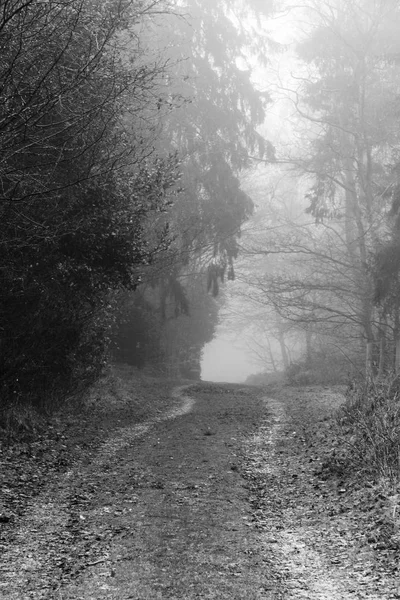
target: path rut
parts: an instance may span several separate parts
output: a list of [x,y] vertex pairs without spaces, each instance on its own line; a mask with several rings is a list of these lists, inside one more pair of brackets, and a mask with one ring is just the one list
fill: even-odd
[[[9,600],[226,600],[331,600],[396,598],[394,583],[381,579],[382,589],[373,580],[373,576],[353,572],[361,557],[345,564],[335,564],[335,549],[342,541],[340,535],[330,535],[332,522],[326,516],[326,499],[314,491],[313,471],[301,432],[308,420],[322,418],[342,400],[330,392],[283,393],[269,396],[257,388],[233,385],[200,384],[176,388],[172,394],[173,404],[161,414],[141,423],[128,422],[102,443],[94,455],[83,459],[56,481],[50,481],[39,497],[32,501],[16,532],[15,541],[1,561],[6,566],[1,582],[0,597]],[[344,532],[349,522],[343,514],[339,524]],[[346,538],[347,545],[353,543],[351,535]]]

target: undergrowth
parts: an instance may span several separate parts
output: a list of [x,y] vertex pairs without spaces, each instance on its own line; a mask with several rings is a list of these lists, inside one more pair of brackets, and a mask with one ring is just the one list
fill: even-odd
[[369,474],[375,480],[383,478],[396,486],[400,481],[400,380],[396,376],[377,381],[367,381],[350,385],[346,394],[346,401],[338,411],[336,419],[342,444],[342,458],[353,468]]

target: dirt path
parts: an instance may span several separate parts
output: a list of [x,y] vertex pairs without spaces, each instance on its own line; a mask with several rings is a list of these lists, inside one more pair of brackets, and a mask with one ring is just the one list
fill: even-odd
[[250,499],[254,509],[254,521],[259,530],[264,532],[266,542],[273,546],[274,564],[278,566],[279,578],[284,590],[283,598],[316,600],[377,599],[398,598],[398,581],[380,568],[375,554],[368,546],[362,520],[363,506],[349,506],[344,500],[347,491],[341,477],[332,477],[328,480],[322,476],[321,468],[324,458],[324,429],[329,426],[328,416],[344,401],[342,395],[327,389],[289,389],[265,398],[271,414],[254,436],[247,441],[245,454],[249,470],[251,494]]
[[[226,388],[214,386],[205,386],[190,390],[190,397],[196,400],[190,412],[168,421],[160,421],[150,434],[135,441],[118,456],[118,470],[106,476],[106,489],[116,490],[111,505],[97,503],[96,515],[92,514],[88,519],[108,521],[120,532],[109,547],[107,561],[93,568],[76,584],[63,588],[62,598],[93,598],[149,600],[168,598],[185,599],[199,598],[238,599],[246,598],[253,599],[264,598],[269,580],[259,543],[259,535],[251,526],[251,513],[244,482],[239,470],[241,458],[239,454],[242,440],[257,427],[266,412],[262,397],[250,389]],[[125,486],[128,481],[132,491],[128,494]],[[124,481],[122,495],[118,490]]]
[[347,515],[340,502],[342,492],[336,481],[329,485],[318,479],[318,437],[323,431],[326,416],[343,399],[330,391],[308,390],[269,394],[255,388],[226,385],[203,384],[175,389],[169,409],[138,424],[129,421],[61,476],[51,481],[29,505],[25,515],[16,525],[12,541],[1,558],[0,597],[9,600],[190,600],[199,598],[225,600],[290,600],[294,599],[327,600],[398,598],[396,581],[376,569],[374,558],[362,542],[353,515]]

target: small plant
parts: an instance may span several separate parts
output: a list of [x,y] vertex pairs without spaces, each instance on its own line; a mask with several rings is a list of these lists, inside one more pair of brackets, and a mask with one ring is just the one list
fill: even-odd
[[287,369],[285,374],[290,385],[298,386],[309,385],[315,383],[312,370],[311,370],[306,362],[299,362],[297,363],[291,363]]
[[377,381],[369,381],[351,384],[346,392],[347,399],[345,403],[339,410],[336,417],[340,430],[340,434],[347,448],[347,459],[358,468],[368,472],[377,479],[384,478],[395,484],[400,480],[400,381],[398,377],[390,377]]
[[10,443],[16,439],[21,440],[29,438],[33,436],[38,428],[42,425],[42,420],[36,410],[28,403],[15,403],[0,407],[0,442]]
[[[286,377],[289,384],[297,386],[312,385],[330,385],[345,384],[348,377],[349,367],[349,359],[335,349],[328,347],[320,346],[301,359],[291,363],[285,372]],[[356,366],[352,362],[352,367]]]

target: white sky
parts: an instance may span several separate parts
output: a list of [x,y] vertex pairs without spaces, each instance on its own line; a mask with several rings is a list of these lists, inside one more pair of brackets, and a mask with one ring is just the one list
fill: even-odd
[[202,361],[202,372],[201,376],[203,381],[214,381],[238,383],[244,382],[249,374],[256,373],[261,370],[251,363],[251,359],[246,355],[245,351],[234,346],[232,342],[221,338],[216,338],[204,347]]

